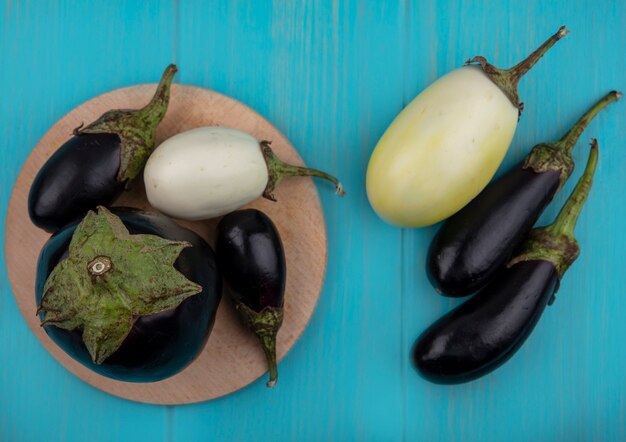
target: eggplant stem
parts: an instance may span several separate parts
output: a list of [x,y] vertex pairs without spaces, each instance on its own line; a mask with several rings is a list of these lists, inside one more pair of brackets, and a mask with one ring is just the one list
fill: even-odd
[[170,90],[174,75],[177,73],[178,69],[175,64],[170,64],[163,73],[155,93],[148,104],[139,110],[145,120],[149,122],[158,124],[163,118],[167,110],[170,97]]
[[342,185],[337,178],[325,172],[316,169],[297,166],[286,163],[279,159],[272,150],[270,146],[271,142],[267,141],[261,141],[260,145],[268,170],[269,179],[263,194],[264,197],[273,201],[277,201],[272,193],[282,178],[286,177],[301,176],[312,176],[322,178],[331,182],[335,185],[337,194],[341,196],[345,195]]
[[561,26],[555,34],[554,34],[539,47],[534,51],[525,59],[506,71],[510,76],[513,84],[517,85],[522,76],[526,74],[542,57],[554,44],[570,32],[565,26]]
[[268,388],[273,388],[277,381],[278,377],[276,351],[276,342],[278,330],[282,324],[284,312],[282,307],[278,307],[266,306],[259,312],[250,308],[246,304],[239,300],[235,300],[235,307],[246,327],[252,331],[258,338],[266,357],[270,377],[267,383]]
[[583,115],[579,119],[565,135],[561,138],[557,144],[558,148],[571,155],[571,153],[580,136],[587,126],[596,115],[609,104],[618,100],[622,95],[623,93],[613,90],[598,101]]
[[127,183],[138,175],[142,171],[149,156],[155,148],[155,133],[157,127],[166,114],[169,102],[171,84],[178,67],[171,63],[164,71],[156,90],[149,103],[141,109],[116,109],[106,112],[95,121],[86,126],[81,125],[74,130],[74,135],[105,133],[115,134],[120,138],[121,146],[121,160],[116,179],[120,183]]
[[277,362],[276,353],[276,332],[262,335],[260,333],[258,336],[261,342],[261,345],[265,354],[268,366],[269,379],[265,385],[269,388],[274,388],[277,382],[278,378]]
[[562,235],[574,239],[574,230],[578,219],[591,188],[598,159],[598,145],[596,139],[592,139],[590,153],[585,170],[565,204],[562,208],[554,222],[547,228],[555,234]]
[[468,60],[465,64],[475,63],[479,63],[483,71],[490,79],[494,83],[500,88],[518,110],[518,117],[522,115],[523,105],[520,101],[517,89],[519,81],[542,57],[554,44],[569,33],[565,26],[561,26],[558,31],[549,38],[539,47],[523,60],[514,66],[508,69],[500,69],[488,63],[485,57],[480,56],[476,56]]

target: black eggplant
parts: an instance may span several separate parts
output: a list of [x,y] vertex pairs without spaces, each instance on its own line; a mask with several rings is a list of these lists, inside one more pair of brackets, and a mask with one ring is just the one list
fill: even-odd
[[155,145],[155,133],[158,125],[165,115],[169,101],[171,82],[177,70],[176,65],[170,65],[164,72],[153,98],[144,108],[136,110],[111,110],[102,115],[99,119],[85,127],[79,127],[74,130],[74,136],[60,147],[42,167],[35,178],[30,190],[28,204],[30,218],[35,225],[50,232],[56,231],[71,221],[83,216],[87,211],[99,205],[109,205],[120,195],[127,183],[140,173]]
[[245,325],[256,334],[265,353],[269,369],[268,387],[274,387],[278,377],[276,362],[276,335],[282,323],[286,274],[285,254],[279,234],[273,222],[263,213],[255,209],[248,209],[233,212],[223,217],[218,226],[216,249],[219,268],[226,282],[238,312]]
[[[52,236],[42,250],[39,258],[36,285],[36,299],[42,324],[50,338],[70,356],[99,374],[123,381],[138,382],[153,382],[172,376],[188,365],[202,350],[211,331],[221,296],[221,280],[212,248],[200,237],[160,214],[124,208],[104,209],[99,207],[98,213],[89,212],[83,221],[69,225]],[[97,240],[99,235],[111,233],[115,239],[113,246],[111,239]],[[120,243],[125,257],[118,257]],[[134,241],[126,252],[125,242]],[[122,329],[117,326],[127,320]],[[105,342],[115,337],[116,342]],[[64,282],[69,277],[71,283]]]
[[515,166],[505,175],[489,184],[476,198],[444,223],[432,241],[427,257],[427,273],[432,284],[440,294],[453,297],[461,297],[471,294],[487,284],[498,269],[502,266],[524,239],[540,215],[572,173],[574,165],[571,153],[579,137],[587,125],[601,109],[621,96],[618,92],[612,91],[590,108],[558,142],[540,144],[534,147],[524,161]]
[[579,253],[579,247],[574,235],[574,227],[590,189],[597,161],[597,144],[594,139],[585,172],[552,225],[533,229],[517,254],[497,275],[488,285],[475,296],[441,318],[424,331],[415,344],[412,351],[413,362],[419,373],[429,381],[445,384],[456,384],[474,380],[494,370],[513,356],[531,333],[547,305],[552,303],[562,277]]

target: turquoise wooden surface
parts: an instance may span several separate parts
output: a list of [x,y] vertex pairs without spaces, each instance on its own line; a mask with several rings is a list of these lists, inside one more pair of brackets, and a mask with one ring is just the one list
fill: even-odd
[[[79,2],[61,0],[54,2],[5,2],[0,9],[0,168],[0,212],[3,226],[11,188],[30,149],[53,123],[76,105],[102,92],[130,84],[155,81],[165,65],[174,60],[181,69],[176,81],[211,88],[247,103],[272,121],[298,148],[306,161],[337,173],[349,194],[341,200],[320,186],[329,232],[329,264],[324,290],[312,323],[281,365],[281,382],[272,392],[260,381],[230,396],[212,402],[178,407],[149,406],[113,398],[77,380],[52,359],[29,331],[13,299],[1,256],[0,286],[0,441],[219,440],[457,440],[461,441],[540,440],[626,440],[626,334],[624,285],[626,193],[625,102],[614,105],[591,124],[574,152],[579,167],[586,159],[588,139],[595,135],[600,141],[601,157],[596,182],[577,231],[583,252],[564,280],[556,303],[548,309],[533,335],[515,357],[495,373],[470,384],[447,388],[426,383],[412,370],[407,357],[413,340],[430,322],[459,302],[436,297],[423,274],[426,249],[437,227],[404,231],[384,224],[371,212],[363,189],[365,166],[375,143],[395,115],[424,87],[474,54],[483,54],[502,67],[515,63],[564,23],[573,31],[521,82],[520,93],[527,106],[502,170],[522,158],[532,145],[559,137],[586,107],[610,89],[626,90],[626,4],[617,1],[505,2],[474,1],[404,2],[133,1]],[[549,223],[573,185],[573,179],[540,220]]]

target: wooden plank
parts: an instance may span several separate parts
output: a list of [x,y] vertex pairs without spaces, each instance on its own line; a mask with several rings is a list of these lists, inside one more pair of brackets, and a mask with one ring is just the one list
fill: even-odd
[[329,256],[325,287],[308,329],[280,366],[281,380],[274,391],[267,390],[262,382],[215,402],[176,408],[174,415],[174,437],[180,441],[204,440],[208,436],[229,440],[335,440],[400,438],[402,426],[400,336],[400,231],[385,225],[372,213],[364,193],[365,168],[372,148],[388,123],[402,106],[402,11],[397,5],[374,2],[262,2],[246,1],[213,3],[181,2],[180,49],[181,80],[231,95],[256,109],[278,127],[300,152],[306,163],[336,173],[343,181],[348,195],[340,200],[322,183],[318,184],[328,227]]
[[[157,81],[163,69],[173,59],[173,10],[169,2],[112,1],[103,3],[61,1],[54,2],[5,2],[0,8],[0,43],[2,98],[0,102],[0,190],[0,214],[3,228],[11,188],[27,155],[50,126],[72,108],[90,98],[108,90],[131,84]],[[0,441],[166,440],[168,408],[146,406],[118,399],[98,391],[77,379],[57,363],[42,347],[26,325],[10,292],[3,252],[0,264],[0,361]],[[4,251],[4,232],[0,237]]]
[[[583,252],[563,281],[556,303],[548,309],[532,336],[514,358],[493,374],[469,384],[453,387],[437,386],[420,379],[405,358],[407,372],[405,438],[449,441],[550,440],[621,440],[625,439],[626,387],[623,376],[626,371],[626,355],[617,349],[622,348],[626,326],[622,318],[626,309],[626,300],[622,295],[625,234],[622,225],[626,207],[626,198],[623,193],[626,152],[621,149],[626,118],[626,104],[620,103],[613,106],[592,123],[577,146],[574,155],[578,167],[562,193],[557,196],[540,221],[543,225],[551,221],[574,185],[587,158],[589,137],[599,137],[601,156],[594,189],[576,230]],[[554,2],[529,1],[522,4],[510,1],[497,3],[448,1],[435,4],[412,4],[409,10],[410,62],[407,81],[407,101],[436,78],[460,65],[470,56],[483,54],[502,67],[511,66],[564,23],[573,32],[550,52],[521,83],[520,94],[526,106],[514,140],[500,173],[521,159],[535,143],[557,139],[589,105],[613,88],[626,89],[623,74],[626,70],[624,59],[616,56],[626,45],[624,3],[602,1]],[[405,232],[403,267],[405,271],[404,349],[407,353],[415,338],[431,322],[461,301],[439,298],[425,279],[424,270],[427,248],[436,228]]]
[[623,351],[626,305],[623,289],[626,235],[620,222],[626,214],[624,128],[626,124],[626,104],[619,102],[593,122],[574,152],[579,169],[540,221],[549,223],[571,189],[586,159],[588,138],[597,135],[602,149],[596,184],[577,230],[583,253],[566,277],[558,297],[522,350],[505,366],[482,380],[461,387],[439,387],[421,380],[409,365],[409,349],[416,336],[433,320],[459,302],[436,297],[423,274],[426,249],[436,228],[402,231],[385,225],[371,212],[364,193],[365,166],[377,139],[404,104],[437,77],[462,64],[468,56],[482,53],[505,67],[515,62],[563,23],[573,31],[521,82],[520,93],[527,106],[502,171],[524,156],[532,144],[557,138],[591,102],[613,87],[625,91],[626,4],[609,0],[494,2],[451,0],[436,2],[252,2],[139,2],[120,0],[92,5],[66,1],[21,3],[10,0],[0,6],[1,85],[0,118],[0,221],[4,222],[10,189],[30,149],[56,120],[78,104],[105,91],[135,83],[153,82],[171,58],[180,63],[179,81],[215,89],[247,103],[269,119],[288,137],[309,164],[326,168],[342,178],[349,195],[341,201],[323,184],[319,185],[329,233],[329,266],[322,298],[308,330],[281,365],[281,382],[275,391],[267,391],[262,382],[221,400],[173,409],[134,404],[99,393],[68,374],[41,347],[25,325],[10,294],[3,255],[0,261],[0,360],[7,361],[0,366],[0,440],[204,440],[208,438],[238,440],[626,440],[626,356]]

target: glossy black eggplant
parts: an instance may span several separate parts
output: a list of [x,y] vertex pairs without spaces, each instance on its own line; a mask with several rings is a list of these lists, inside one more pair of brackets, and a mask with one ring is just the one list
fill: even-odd
[[31,186],[28,203],[30,217],[33,223],[39,227],[51,232],[55,231],[99,205],[109,206],[120,194],[129,181],[140,173],[155,145],[155,133],[158,125],[165,115],[169,101],[170,88],[173,77],[177,70],[176,65],[170,65],[165,71],[150,103],[140,110],[113,110],[105,113],[99,119],[85,127],[78,127],[74,132],[74,136],[61,146],[40,169]]
[[413,351],[413,361],[422,376],[435,383],[452,384],[470,381],[489,373],[510,358],[523,343],[532,331],[558,284],[557,272],[553,265],[545,261],[529,261],[519,263],[502,272],[485,288],[461,306],[441,318],[427,329],[420,337]]
[[[85,345],[83,334],[84,326],[69,330],[52,325],[44,325],[45,330],[55,343],[73,358],[99,374],[119,380],[133,382],[153,382],[172,376],[188,365],[202,350],[211,331],[221,296],[221,279],[213,251],[209,245],[195,233],[180,226],[165,216],[156,213],[124,208],[116,208],[111,211],[119,217],[132,235],[148,234],[174,241],[184,241],[192,245],[183,249],[175,260],[174,268],[187,278],[201,286],[201,292],[185,299],[176,307],[157,313],[139,317],[119,348],[102,362],[96,363]],[[43,248],[39,257],[36,287],[36,303],[41,306],[46,281],[52,272],[60,263],[68,258],[68,248],[78,224],[74,222],[53,235]],[[44,322],[44,311],[39,311],[40,317]],[[112,268],[116,270],[114,262]]]
[[517,254],[497,275],[488,285],[475,296],[439,319],[421,334],[412,350],[413,362],[419,373],[426,379],[435,383],[454,384],[466,382],[479,378],[494,370],[513,356],[531,333],[547,305],[551,304],[564,273],[578,256],[579,248],[574,236],[574,227],[590,188],[597,161],[597,145],[594,140],[585,172],[554,223],[546,227],[533,229]]
[[278,376],[276,364],[276,336],[283,320],[283,310],[286,279],[286,269],[284,249],[278,232],[272,221],[263,213],[255,209],[248,209],[233,212],[223,217],[218,226],[216,249],[219,267],[226,282],[238,312],[245,325],[255,333],[260,341],[268,362],[270,379],[267,384],[270,388],[275,385]]
[[571,174],[574,166],[571,152],[579,137],[586,126],[601,109],[621,96],[618,92],[612,91],[594,105],[558,142],[536,145],[526,159],[497,180],[492,182],[471,202],[444,223],[432,241],[427,258],[427,274],[432,284],[439,293],[446,296],[459,297],[468,295],[483,287],[491,280],[495,273],[507,260],[524,239],[540,215]]

